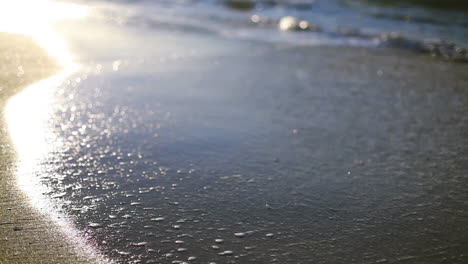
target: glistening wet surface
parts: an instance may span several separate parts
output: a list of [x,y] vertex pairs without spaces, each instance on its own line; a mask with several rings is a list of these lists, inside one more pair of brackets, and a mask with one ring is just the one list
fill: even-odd
[[[101,22],[62,23],[61,31],[84,66],[82,70],[52,89],[51,111],[45,129],[50,150],[32,172],[49,189],[46,193],[76,225],[88,242],[120,263],[462,263],[468,261],[467,163],[468,93],[467,65],[446,62],[404,51],[341,47],[313,47],[281,42],[260,43],[178,28],[119,26]],[[38,110],[25,105],[23,117]]]
[[[119,29],[118,34],[106,36],[108,43],[118,43],[101,58],[57,88],[49,128],[56,136],[50,143],[56,148],[44,160],[42,169],[36,173],[51,190],[49,195],[63,205],[63,210],[71,216],[90,242],[119,262],[176,263],[195,261],[202,263],[405,263],[453,263],[467,261],[466,162],[467,121],[466,66],[436,61],[411,54],[353,48],[340,49],[341,56],[335,56],[337,48],[317,48],[232,41],[215,36],[183,32],[158,30],[140,39],[128,37],[128,42],[119,44],[118,39],[136,33],[131,29]],[[191,43],[188,51],[173,43]],[[144,58],[140,55],[139,48],[146,47]],[[144,43],[159,43],[151,47]]]

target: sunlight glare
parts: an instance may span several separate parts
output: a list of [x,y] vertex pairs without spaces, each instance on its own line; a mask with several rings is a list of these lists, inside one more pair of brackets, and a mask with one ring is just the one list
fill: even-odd
[[53,57],[57,60],[60,65],[65,67],[70,66],[73,60],[71,54],[67,49],[63,39],[52,29],[53,24],[66,19],[81,19],[86,17],[89,11],[87,7],[81,5],[57,2],[49,0],[16,0],[12,1],[0,1],[0,32],[13,33],[30,36]]
[[88,11],[86,7],[74,4],[61,3],[48,0],[0,0],[0,32],[19,34],[31,37],[54,59],[62,66],[62,70],[49,78],[35,83],[29,86],[9,100],[5,108],[5,118],[11,139],[17,153],[17,165],[16,178],[18,187],[27,195],[32,206],[60,227],[66,240],[72,244],[79,255],[87,258],[94,259],[99,263],[111,263],[91,246],[74,226],[72,222],[59,211],[55,209],[54,202],[45,195],[50,192],[49,188],[40,181],[44,173],[44,167],[50,166],[51,161],[46,160],[51,157],[50,153],[59,150],[62,146],[60,139],[56,137],[50,123],[53,112],[53,106],[57,103],[55,95],[56,88],[63,84],[71,75],[77,72],[79,68],[61,35],[54,31],[53,24],[68,19],[80,19],[86,17]]

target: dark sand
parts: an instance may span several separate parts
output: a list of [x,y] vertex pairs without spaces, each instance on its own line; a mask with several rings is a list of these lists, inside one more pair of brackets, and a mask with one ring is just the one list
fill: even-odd
[[11,144],[4,120],[4,110],[6,102],[23,88],[32,83],[50,76],[56,72],[59,68],[49,56],[29,38],[17,35],[0,33],[0,111],[1,115],[0,132],[0,263],[90,263],[94,262],[76,254],[72,246],[64,238],[55,226],[49,222],[29,204],[26,195],[19,190],[16,184],[15,173],[15,151]]

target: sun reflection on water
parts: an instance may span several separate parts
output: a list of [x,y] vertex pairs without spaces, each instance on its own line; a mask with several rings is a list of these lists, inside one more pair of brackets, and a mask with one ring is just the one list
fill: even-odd
[[47,123],[51,117],[51,111],[54,104],[54,97],[55,89],[61,85],[64,81],[79,69],[63,38],[53,30],[53,24],[68,19],[81,19],[86,17],[88,13],[88,8],[80,5],[56,2],[48,0],[17,0],[13,1],[0,1],[0,32],[21,34],[31,37],[52,57],[62,66],[62,70],[55,75],[49,78],[30,85],[14,97],[8,101],[5,110],[5,117],[12,142],[15,147],[17,155],[17,185],[28,196],[33,207],[48,217],[61,228],[66,238],[76,245],[78,253],[99,259],[98,255],[93,248],[88,245],[71,223],[58,210],[54,210],[54,205],[44,194],[48,192],[47,186],[43,185],[37,175],[41,173],[41,163],[46,162],[47,155],[60,148],[60,140],[54,136],[53,132]]

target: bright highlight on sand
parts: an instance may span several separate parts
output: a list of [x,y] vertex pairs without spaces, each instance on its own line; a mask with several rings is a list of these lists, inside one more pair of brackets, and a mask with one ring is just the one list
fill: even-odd
[[[48,147],[45,141],[46,137],[43,132],[45,131],[44,123],[48,116],[48,108],[50,108],[53,88],[59,85],[63,80],[77,69],[72,56],[63,38],[53,30],[53,23],[68,19],[81,19],[86,17],[88,11],[86,7],[74,4],[61,3],[48,0],[15,0],[17,1],[0,2],[0,32],[20,34],[30,36],[51,56],[63,67],[62,71],[55,76],[32,85],[10,101],[6,110],[6,116],[11,134],[21,160],[21,166],[30,166],[47,151]],[[30,112],[26,109],[35,109]]]
[[[84,256],[91,256],[100,259],[99,255],[93,247],[89,246],[67,218],[54,209],[54,204],[48,199],[43,195],[50,191],[41,181],[37,174],[41,174],[41,167],[47,154],[61,147],[48,123],[50,120],[55,98],[55,89],[61,85],[70,75],[77,71],[79,67],[74,63],[74,59],[63,38],[53,28],[54,23],[69,19],[81,19],[87,17],[88,9],[80,5],[55,2],[47,0],[15,0],[0,2],[0,32],[19,34],[31,37],[52,57],[62,66],[62,70],[50,78],[34,83],[8,101],[5,110],[5,117],[10,135],[18,156],[17,171],[17,185],[28,196],[32,206],[60,227],[65,238],[76,246],[77,254]],[[104,258],[103,263],[108,262]]]
[[[45,141],[53,136],[47,128],[46,124],[52,103],[54,89],[65,79],[78,69],[64,40],[58,33],[53,30],[53,23],[66,19],[75,19],[84,18],[88,10],[82,6],[55,2],[47,0],[20,0],[0,3],[0,31],[30,36],[52,57],[64,68],[57,74],[47,79],[34,84],[30,86],[10,100],[6,108],[5,116],[8,123],[10,134],[19,156],[18,177],[18,184],[30,194],[37,193],[37,198],[42,195],[38,191],[39,184],[31,184],[31,177],[26,177],[37,163],[51,148]],[[42,199],[30,199],[35,203]]]
[[45,49],[47,53],[56,59],[61,66],[66,67],[71,65],[73,59],[62,38],[52,29],[52,25],[57,22],[68,19],[81,19],[86,17],[89,11],[87,7],[75,4],[61,3],[48,0],[17,0],[13,1],[0,1],[0,32],[13,33],[25,35],[32,37],[40,45]]
[[[53,136],[46,127],[46,122],[49,116],[49,111],[52,104],[54,88],[79,68],[74,63],[73,57],[64,40],[53,28],[53,23],[68,19],[78,19],[86,17],[87,13],[86,7],[73,4],[68,4],[44,0],[17,0],[19,1],[0,2],[0,31],[30,36],[52,57],[63,67],[61,71],[50,78],[31,85],[22,92],[10,100],[7,106],[5,114],[11,136],[17,150],[19,158],[18,175],[18,183],[23,189],[27,189],[26,193],[32,194],[37,193],[36,198],[41,196],[39,192],[40,183],[31,185],[31,177],[26,177],[37,163],[51,148],[45,141]],[[30,199],[34,202],[38,202],[42,199]]]

